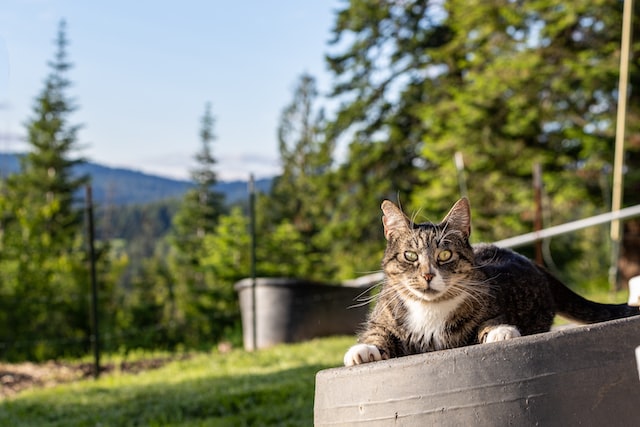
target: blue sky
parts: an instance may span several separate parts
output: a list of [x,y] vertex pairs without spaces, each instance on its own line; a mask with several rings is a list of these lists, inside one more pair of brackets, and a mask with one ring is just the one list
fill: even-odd
[[276,0],[223,1],[219,0],[130,1],[116,0],[96,2],[53,0],[3,0],[0,6],[0,151],[23,151],[27,146],[19,140],[25,133],[23,124],[31,115],[33,100],[38,94],[49,71],[46,63],[54,56],[54,41],[59,21],[65,18],[70,42],[68,53],[74,66],[69,75],[74,85],[69,92],[80,107],[72,116],[72,122],[85,125],[79,135],[82,154],[91,160],[112,166],[125,167],[173,177],[186,178],[201,143],[198,134],[206,103],[211,101],[217,139],[212,146],[221,179],[247,178],[250,172],[259,177],[276,174],[279,170],[276,131],[282,109],[291,102],[298,77],[304,72],[314,75],[322,92],[329,90],[330,76],[324,63],[336,11],[344,2],[336,0],[324,1]]

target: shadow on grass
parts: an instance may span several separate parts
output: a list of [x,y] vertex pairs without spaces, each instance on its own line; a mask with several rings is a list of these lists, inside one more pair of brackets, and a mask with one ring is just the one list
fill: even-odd
[[144,383],[144,377],[137,383],[107,388],[102,382],[68,386],[68,390],[58,393],[52,390],[27,395],[0,403],[0,425],[23,426],[95,426],[99,425],[132,426],[203,425],[261,425],[296,426],[313,424],[313,403],[315,373],[327,366],[311,365],[267,374],[219,376],[214,372],[201,378],[172,382],[170,377],[162,381]]

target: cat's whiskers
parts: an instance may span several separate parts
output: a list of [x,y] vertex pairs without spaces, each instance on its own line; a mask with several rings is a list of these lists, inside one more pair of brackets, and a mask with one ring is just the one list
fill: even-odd
[[498,286],[493,281],[496,277],[491,277],[481,281],[470,279],[459,280],[451,284],[451,289],[464,294],[471,300],[479,304],[481,304],[487,297],[491,297],[493,294],[492,290]]
[[347,309],[352,309],[361,307],[369,305],[372,301],[376,300],[376,296],[372,295],[367,297],[354,299],[358,302],[356,303],[347,306]]
[[419,231],[421,230],[418,228],[414,228],[413,225],[414,224],[412,220],[411,224],[410,231],[412,239],[417,243],[418,242],[421,240]]
[[455,289],[459,294],[463,294],[466,296],[465,301],[470,302],[469,306],[474,304],[472,303],[481,304],[484,299],[483,297],[490,295],[488,292],[478,292],[477,290],[473,290],[467,287],[459,287]]
[[498,253],[498,251],[495,251],[492,256],[491,258],[487,259],[485,263],[475,265],[471,268],[475,269],[479,269],[484,267],[488,265],[490,265],[494,263],[497,257]]
[[[448,230],[448,225],[446,222],[443,227],[441,229],[439,228],[436,229],[436,240],[440,242],[445,242],[445,237],[448,233],[447,228]],[[447,238],[446,242],[450,242]]]
[[418,223],[417,221],[417,217],[419,216],[422,211],[422,208],[420,208],[412,214],[410,220],[410,225],[412,229],[414,225]]
[[[360,295],[359,300],[373,301],[379,299],[388,293],[393,291],[388,287],[386,279],[371,287]],[[380,292],[370,295],[366,297],[362,297],[367,291],[372,290],[380,286]]]
[[379,298],[379,296],[383,291],[373,294],[369,294],[377,288],[382,288],[384,291],[384,285],[386,282],[386,278],[382,279],[384,280],[379,281],[368,287],[355,297],[354,300],[358,303],[348,306],[348,309],[361,307],[369,304]]
[[472,308],[477,305],[481,305],[484,300],[484,294],[476,292],[466,287],[451,287],[449,294],[449,298],[454,298],[457,296],[464,296],[462,303],[466,305],[467,307]]
[[375,297],[378,299],[377,304],[383,304],[380,306],[385,308],[383,309],[391,309],[395,313],[398,309],[399,304],[396,303],[399,301],[404,301],[406,297],[402,295],[402,292],[400,292],[393,286],[400,286],[402,290],[403,285],[399,285],[394,283],[389,283],[387,286],[383,287],[380,293]]
[[[377,298],[377,294],[365,296],[373,291],[377,288],[383,286],[386,281],[386,278],[379,281],[374,283],[370,286],[365,289],[352,300],[357,302],[357,304],[354,304],[347,307],[349,309],[361,307],[368,304],[373,301]],[[372,274],[381,273],[381,270],[372,270],[370,271],[364,271],[358,272],[361,274]]]
[[491,283],[501,274],[497,274],[495,275],[490,277],[486,277],[482,280],[478,280],[477,278],[466,278],[460,281],[461,282],[472,285],[483,284],[481,285],[489,284],[489,287],[493,287],[497,285],[494,283]]
[[442,230],[437,229],[437,236],[436,238],[438,242],[443,243],[453,244],[453,242],[457,239],[451,239],[448,237],[455,235],[460,235],[460,231],[456,230],[448,230],[448,224],[445,224],[442,228]]

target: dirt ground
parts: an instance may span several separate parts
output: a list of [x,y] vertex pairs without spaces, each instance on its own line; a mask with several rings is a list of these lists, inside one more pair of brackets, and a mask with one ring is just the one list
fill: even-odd
[[[29,362],[14,364],[0,363],[0,399],[13,396],[24,390],[40,387],[50,387],[57,384],[75,381],[93,376],[93,365],[89,363],[67,363],[52,361],[38,364]],[[108,364],[101,366],[101,373],[107,373],[117,370],[122,372],[135,373],[151,369],[156,369],[173,360],[189,358],[188,354],[177,357],[148,359],[132,362],[123,362],[116,365]]]

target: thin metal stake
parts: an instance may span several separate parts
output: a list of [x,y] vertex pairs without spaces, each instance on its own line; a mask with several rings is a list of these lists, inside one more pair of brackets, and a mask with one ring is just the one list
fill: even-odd
[[86,205],[88,236],[88,246],[89,256],[90,276],[92,296],[91,301],[91,329],[92,327],[91,341],[94,358],[94,364],[93,375],[96,380],[100,374],[100,346],[98,322],[98,307],[97,288],[96,267],[95,246],[94,242],[95,238],[95,233],[93,212],[92,189],[90,185],[86,185],[86,197],[85,201]]
[[[631,27],[633,4],[633,0],[624,0],[620,58],[620,68],[618,92],[618,101],[614,161],[613,178],[612,211],[618,211],[622,208],[623,198],[624,145],[625,131],[625,122],[627,105],[629,62],[631,38]],[[622,226],[620,220],[612,220],[610,232],[611,242],[611,261],[609,273],[609,282],[611,290],[619,290],[618,275],[619,277],[618,262],[620,253]]]
[[253,174],[251,174],[249,184],[249,206],[250,224],[251,246],[251,269],[252,291],[252,350],[257,350],[257,315],[256,292],[257,279],[256,278],[256,249],[257,245],[256,238],[256,222],[255,218],[256,214],[255,209],[255,183]]
[[[542,177],[542,168],[540,163],[536,162],[533,168],[534,202],[535,206],[534,225],[534,231],[538,232],[543,229],[542,208],[542,188],[543,184]],[[544,261],[542,249],[542,240],[537,240],[535,243],[535,260],[538,265],[544,265]]]

